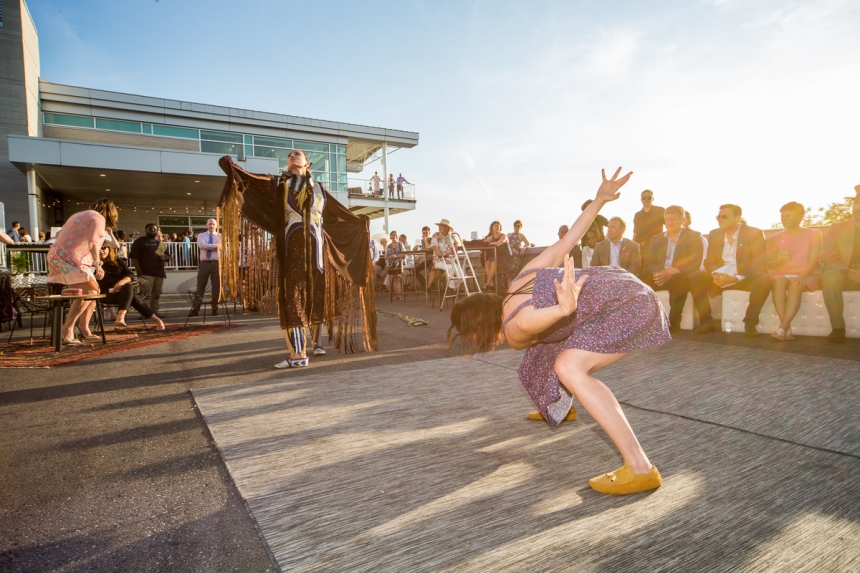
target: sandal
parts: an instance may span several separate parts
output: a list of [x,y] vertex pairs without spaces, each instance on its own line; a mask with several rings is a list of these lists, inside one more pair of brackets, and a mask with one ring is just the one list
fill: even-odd
[[119,330],[124,329],[128,327],[127,323],[119,321],[115,322],[114,327],[115,330]]
[[785,330],[781,328],[778,328],[775,332],[771,334],[771,337],[779,341],[783,341],[787,339],[786,338]]
[[65,345],[78,345],[82,344],[82,342],[76,338],[68,339],[63,338],[62,340],[62,344]]
[[787,328],[785,333],[784,340],[787,341],[791,341],[795,340],[795,339],[791,330],[791,328]]
[[618,470],[590,479],[589,484],[593,489],[601,493],[616,495],[623,495],[643,492],[655,489],[662,485],[662,479],[656,467],[652,465],[651,471],[644,474],[635,474],[631,466],[625,465]]
[[[577,413],[574,407],[572,405],[570,410],[563,420],[568,421],[572,421],[577,419]],[[527,414],[527,419],[532,420],[544,420],[544,418],[539,411],[534,411]]]

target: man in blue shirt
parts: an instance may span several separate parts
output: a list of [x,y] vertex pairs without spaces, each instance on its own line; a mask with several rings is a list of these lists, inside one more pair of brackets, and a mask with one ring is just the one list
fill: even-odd
[[401,172],[396,180],[396,186],[398,198],[403,198],[403,183],[410,184],[403,176]]

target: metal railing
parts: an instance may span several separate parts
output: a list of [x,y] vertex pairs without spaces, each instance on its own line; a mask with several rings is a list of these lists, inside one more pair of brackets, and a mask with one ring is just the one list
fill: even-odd
[[[197,269],[200,258],[199,248],[196,242],[187,243],[179,242],[166,242],[166,254],[170,257],[164,264],[166,270],[192,270]],[[48,274],[47,252],[28,252],[20,251],[26,255],[29,261],[28,272],[32,274]],[[11,269],[10,262],[10,250],[14,251],[16,247],[0,244],[0,266]],[[123,257],[128,258],[132,242],[120,243],[120,252]],[[37,243],[32,246],[42,245]]]
[[409,183],[404,183],[399,191],[396,182],[391,190],[386,182],[380,180],[378,187],[378,191],[374,189],[373,180],[367,179],[348,178],[348,191],[349,195],[383,200],[387,193],[389,200],[397,200],[416,201],[416,188],[415,184]]

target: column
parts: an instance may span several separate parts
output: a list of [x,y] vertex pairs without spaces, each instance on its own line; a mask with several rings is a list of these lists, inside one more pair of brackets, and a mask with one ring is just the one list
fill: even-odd
[[389,196],[387,162],[387,143],[383,143],[382,149],[383,153],[382,157],[383,177],[384,203],[384,227],[386,236],[390,233],[389,226],[389,208],[388,204]]
[[39,240],[39,209],[40,205],[39,194],[39,190],[36,184],[36,172],[33,168],[27,170],[27,178],[29,217],[29,226],[28,231],[34,242]]

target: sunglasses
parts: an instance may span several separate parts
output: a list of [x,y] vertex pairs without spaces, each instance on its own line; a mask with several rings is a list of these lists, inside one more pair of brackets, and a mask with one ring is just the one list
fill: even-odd
[[641,199],[644,200],[651,200],[654,198],[651,196],[642,196]]
[[718,220],[726,220],[731,218],[731,216],[729,215],[719,215],[715,218]]
[[105,246],[104,246],[99,249],[101,250],[109,250],[109,247]]

